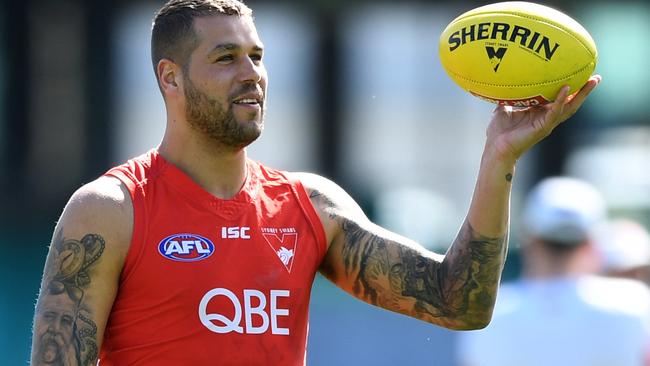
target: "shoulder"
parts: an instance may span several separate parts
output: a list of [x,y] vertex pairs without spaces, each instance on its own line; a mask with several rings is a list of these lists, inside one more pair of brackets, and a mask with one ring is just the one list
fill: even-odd
[[132,205],[130,195],[125,186],[116,178],[104,176],[82,186],[74,192],[66,206],[66,210],[70,214],[77,214],[94,216],[99,215],[105,219],[108,218],[128,218],[123,215],[132,216]]
[[343,216],[359,214],[365,216],[361,209],[351,196],[346,191],[333,181],[317,174],[302,172],[291,172],[289,176],[300,181],[307,191],[312,202],[318,210],[324,211],[331,216],[336,216],[343,215]]
[[361,208],[351,196],[337,184],[330,180],[317,174],[300,172],[294,172],[287,175],[292,179],[299,180],[305,188],[312,204],[318,214],[326,234],[328,248],[336,237],[338,237],[341,232],[344,222],[368,222],[368,219]]
[[288,178],[300,181],[305,188],[311,199],[319,196],[330,197],[336,198],[335,197],[344,193],[343,189],[331,180],[317,174],[304,172],[292,172],[288,173]]
[[309,190],[322,190],[327,188],[334,189],[342,189],[332,181],[320,175],[312,173],[306,172],[288,172],[289,177],[300,180],[303,185]]
[[57,226],[57,235],[67,238],[81,238],[89,234],[97,235],[110,245],[117,258],[124,258],[130,242],[133,225],[133,210],[130,195],[125,186],[116,178],[104,176],[82,186],[74,192],[65,207]]
[[319,195],[335,196],[344,193],[343,189],[331,180],[317,174],[305,172],[287,172],[288,178],[300,181],[307,191],[311,199],[312,198]]

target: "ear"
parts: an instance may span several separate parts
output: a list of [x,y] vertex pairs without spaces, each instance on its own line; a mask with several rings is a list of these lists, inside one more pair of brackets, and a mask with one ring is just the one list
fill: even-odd
[[182,70],[179,65],[168,59],[162,59],[158,62],[156,70],[159,84],[162,92],[165,97],[169,96],[172,97],[181,93],[182,83]]

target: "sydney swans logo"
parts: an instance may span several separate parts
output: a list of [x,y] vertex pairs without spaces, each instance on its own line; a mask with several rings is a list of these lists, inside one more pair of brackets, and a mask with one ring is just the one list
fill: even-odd
[[289,273],[291,273],[295,254],[297,249],[297,244],[298,234],[295,228],[262,228],[263,237],[264,237],[266,241]]
[[285,266],[288,266],[291,260],[294,255],[293,250],[290,250],[284,247],[280,247],[280,249],[275,253],[277,254],[279,258]]

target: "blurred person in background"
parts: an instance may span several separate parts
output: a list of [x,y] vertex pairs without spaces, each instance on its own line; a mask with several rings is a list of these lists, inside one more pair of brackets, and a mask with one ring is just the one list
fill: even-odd
[[631,219],[619,218],[606,223],[598,230],[597,247],[601,255],[603,263],[603,273],[608,276],[624,278],[635,279],[650,285],[650,235],[647,229],[639,223]]
[[522,278],[501,287],[491,324],[483,330],[459,333],[458,356],[461,366],[592,366],[601,365],[634,366],[644,365],[650,339],[650,293],[646,287],[635,281],[598,277],[601,262],[594,242],[596,229],[607,218],[605,201],[596,189],[584,181],[566,177],[550,177],[538,183],[529,194],[524,210],[524,226],[525,236],[521,251],[523,266]]
[[[250,8],[234,0],[176,0],[168,2],[156,15],[152,31],[152,62],[167,111],[166,131],[160,145],[75,191],[57,224],[45,266],[35,317],[35,329],[41,329],[44,317],[55,305],[48,295],[68,283],[74,297],[81,300],[74,315],[84,314],[85,329],[76,359],[83,365],[95,365],[99,349],[100,365],[300,365],[305,363],[310,290],[317,271],[352,295],[371,304],[451,329],[477,329],[489,324],[507,248],[510,193],[516,162],[523,154],[576,111],[601,79],[594,75],[579,92],[569,97],[566,86],[559,91],[556,101],[548,105],[514,110],[499,106],[492,115],[474,193],[465,222],[445,256],[433,253],[411,240],[396,235],[371,223],[353,199],[333,182],[314,174],[281,172],[248,159],[245,148],[262,133],[267,89],[267,73],[263,62],[264,46],[257,33]],[[32,364],[51,364],[46,342],[33,337]]]

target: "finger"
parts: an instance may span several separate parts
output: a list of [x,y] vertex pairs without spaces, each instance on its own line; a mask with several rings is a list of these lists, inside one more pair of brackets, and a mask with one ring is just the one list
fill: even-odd
[[562,122],[573,116],[580,107],[587,97],[595,88],[599,84],[602,79],[601,75],[594,75],[588,79],[588,80],[579,91],[574,94],[567,97],[561,109],[557,110],[558,115],[554,115]]
[[497,104],[497,105],[493,111],[494,112],[492,112],[494,116],[499,115],[508,114],[510,110],[510,108],[506,106],[501,104]]
[[601,82],[602,78],[600,75],[595,75],[590,77],[583,87],[573,96],[568,104],[568,110],[574,112],[580,107],[587,97],[598,85]]
[[554,102],[553,102],[548,105],[547,120],[557,120],[562,114],[564,110],[565,106],[568,102],[570,88],[567,84],[561,88],[556,97]]
[[568,85],[564,85],[560,90],[557,95],[553,103],[551,104],[558,105],[556,104],[562,105],[566,104],[569,94],[570,88]]
[[494,114],[498,113],[502,113],[503,112],[505,108],[504,105],[500,104],[497,104],[494,109],[493,112]]

